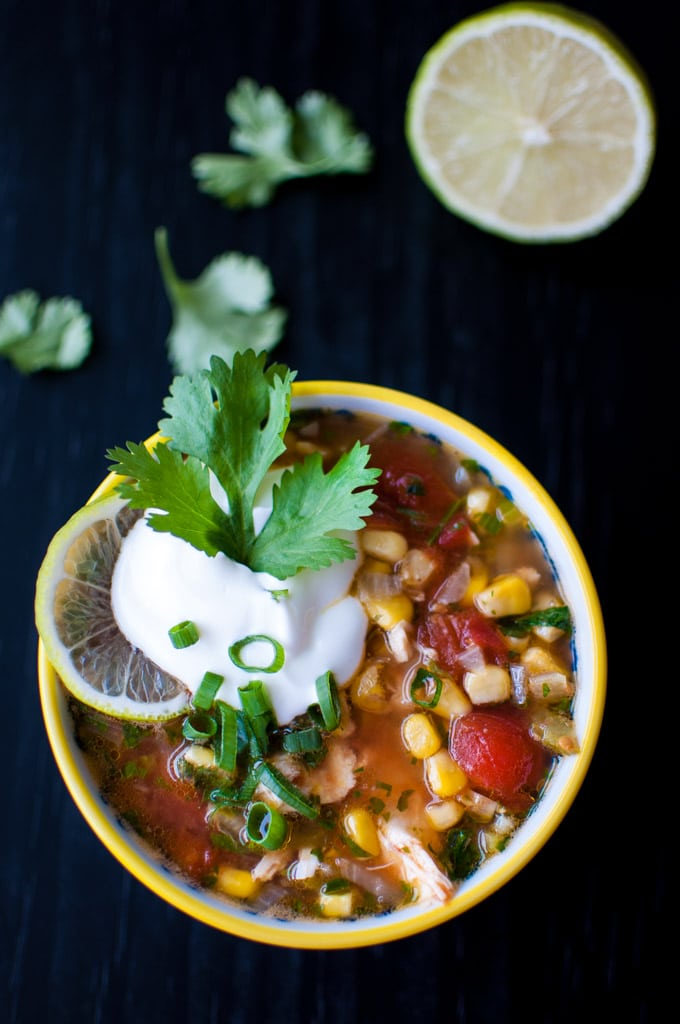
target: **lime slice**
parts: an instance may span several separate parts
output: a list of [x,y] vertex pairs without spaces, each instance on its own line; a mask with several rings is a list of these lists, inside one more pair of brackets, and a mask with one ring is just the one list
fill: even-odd
[[150,721],[167,719],[184,711],[189,706],[190,694],[180,681],[162,670],[129,643],[117,625],[111,603],[111,580],[123,538],[142,513],[130,509],[124,500],[115,495],[107,495],[84,506],[56,533],[49,546],[37,577],[35,607],[36,625],[48,659],[67,688],[84,703],[116,717]]
[[520,242],[570,241],[599,233],[627,209],[647,182],[655,147],[655,111],[645,76],[619,41],[601,24],[559,4],[504,4],[462,21],[445,34],[424,57],[409,91],[406,114],[406,133],[412,156],[424,181],[448,209],[483,229]]

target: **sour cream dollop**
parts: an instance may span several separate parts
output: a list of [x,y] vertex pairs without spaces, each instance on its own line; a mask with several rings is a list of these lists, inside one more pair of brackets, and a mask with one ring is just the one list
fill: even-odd
[[[239,709],[238,688],[260,678],[267,688],[279,725],[287,723],[317,701],[315,680],[330,669],[339,687],[350,680],[363,659],[368,620],[359,601],[348,592],[360,561],[356,534],[342,533],[354,546],[358,556],[322,570],[303,570],[285,582],[264,572],[256,572],[218,552],[213,558],[170,534],[156,532],[141,518],[124,539],[112,578],[111,600],[114,616],[124,636],[162,669],[179,679],[194,693],[208,670],[225,678],[216,696]],[[238,668],[229,656],[229,648],[255,634],[269,637],[283,648],[285,662],[275,673]],[[249,666],[268,667],[274,662],[274,644],[258,640],[241,649],[240,659]],[[169,628],[188,619],[194,623],[200,638],[190,648],[174,649],[168,633]]]

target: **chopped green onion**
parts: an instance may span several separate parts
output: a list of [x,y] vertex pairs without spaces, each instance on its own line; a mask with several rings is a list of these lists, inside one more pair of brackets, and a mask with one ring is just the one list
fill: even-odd
[[503,522],[510,524],[518,522],[521,518],[521,514],[518,508],[511,500],[506,497],[502,497],[498,504],[498,511],[502,518]]
[[267,729],[268,721],[266,717],[262,716],[252,719],[243,713],[241,720],[247,739],[247,743],[251,759],[256,760],[261,759],[268,750],[269,740]]
[[273,708],[267,691],[261,680],[251,680],[246,685],[239,687],[238,691],[241,704],[246,715],[252,719],[257,717],[263,715],[273,718]]
[[335,730],[340,723],[341,713],[341,708],[337,686],[332,673],[328,671],[317,679],[315,684],[319,706],[325,727],[330,731]]
[[193,645],[199,640],[199,634],[196,626],[191,620],[186,620],[173,626],[167,631],[174,649],[183,649]]
[[215,804],[219,807],[227,805],[232,806],[240,806],[242,802],[241,799],[240,790],[234,786],[224,786],[210,792],[209,798],[211,802]]
[[185,738],[194,741],[204,741],[212,738],[215,734],[217,730],[217,723],[210,715],[202,711],[200,711],[186,717],[183,723],[182,732]]
[[476,459],[469,458],[465,458],[461,460],[461,465],[470,472],[476,472],[480,470],[480,466]]
[[439,702],[441,696],[442,684],[441,678],[432,670],[421,667],[417,672],[411,683],[410,690],[410,700],[423,708],[435,708]]
[[260,782],[263,772],[264,762],[257,761],[250,766],[247,775],[241,786],[239,793],[239,797],[242,803],[248,803],[252,797]]
[[257,744],[257,752],[254,747],[254,756],[261,756],[266,753],[269,745],[268,729],[271,724],[275,723],[275,714],[267,691],[261,680],[252,680],[247,684],[239,689],[239,694],[246,721],[249,727],[251,737],[255,737]]
[[206,711],[210,709],[216,694],[225,679],[222,675],[208,671],[205,673],[193,698],[192,703],[196,708]]
[[319,810],[317,806],[309,802],[301,792],[272,764],[263,761],[262,766],[260,780],[272,793],[306,818],[312,820],[319,816]]
[[246,821],[246,831],[249,839],[253,842],[270,850],[275,850],[280,848],[286,840],[288,832],[288,825],[283,815],[278,811],[262,801],[255,801],[249,809]]
[[344,878],[338,878],[340,877],[331,879],[322,885],[320,890],[324,895],[328,895],[344,893],[350,891],[350,883]]
[[210,800],[217,805],[244,806],[250,801],[259,783],[262,772],[263,762],[259,761],[250,766],[247,776],[240,787],[233,785],[225,785],[214,790],[210,794]]
[[236,767],[238,747],[238,730],[237,713],[234,708],[222,701],[216,701],[220,717],[220,730],[219,741],[215,752],[217,765],[229,774],[233,773]]
[[286,751],[292,753],[305,753],[320,750],[323,744],[321,733],[317,727],[313,726],[312,727],[292,732],[286,733],[283,738],[283,746]]
[[[281,644],[273,638],[264,634],[254,634],[246,637],[231,645],[228,650],[229,657],[238,668],[248,672],[256,672],[275,673],[282,667],[285,661],[285,653]],[[269,665],[254,665],[244,662],[240,655],[243,650],[253,644],[260,642],[269,643],[273,650],[273,657]]]
[[501,530],[503,523],[498,519],[496,515],[488,512],[483,512],[477,517],[476,521],[488,534],[495,535]]

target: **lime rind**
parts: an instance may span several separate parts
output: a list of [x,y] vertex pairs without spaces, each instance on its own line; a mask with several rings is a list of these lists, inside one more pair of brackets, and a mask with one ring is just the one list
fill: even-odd
[[[622,215],[639,196],[648,181],[656,149],[656,112],[652,89],[642,68],[624,45],[606,26],[589,16],[562,5],[546,3],[510,3],[497,6],[463,20],[446,32],[431,48],[420,63],[408,94],[406,106],[405,133],[411,154],[420,176],[440,202],[452,212],[483,230],[517,242],[568,242],[598,234]],[[424,110],[440,71],[452,52],[471,40],[487,38],[501,28],[517,25],[542,28],[581,43],[600,57],[609,73],[624,89],[635,113],[636,132],[633,144],[635,159],[625,184],[593,214],[584,218],[533,226],[506,219],[484,206],[477,205],[452,188],[444,185],[438,163],[423,133]]]
[[183,713],[189,706],[190,694],[181,682],[163,671],[128,642],[118,628],[111,605],[110,582],[122,535],[133,523],[125,499],[109,493],[89,503],[75,513],[55,535],[49,545],[37,577],[35,600],[35,622],[48,660],[67,689],[84,703],[114,717],[148,721],[162,721]]

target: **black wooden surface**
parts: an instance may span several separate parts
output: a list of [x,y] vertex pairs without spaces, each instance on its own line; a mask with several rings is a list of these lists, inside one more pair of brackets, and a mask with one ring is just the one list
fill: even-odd
[[[664,955],[671,870],[677,779],[663,753],[673,745],[677,654],[663,645],[675,632],[673,603],[654,611],[672,567],[676,511],[670,487],[675,391],[670,355],[676,342],[674,144],[678,112],[671,4],[593,0],[583,6],[629,44],[652,80],[661,120],[658,152],[649,184],[634,208],[599,237],[572,245],[520,247],[483,233],[448,214],[418,179],[402,133],[406,93],[421,57],[444,30],[483,5],[446,0],[383,4],[369,0],[277,2],[160,0],[0,0],[0,298],[29,286],[46,296],[74,294],[92,315],[95,341],[91,356],[78,371],[22,376],[0,359],[2,602],[0,665],[2,670],[1,1019],[10,1022],[229,1022],[347,1024],[354,1021],[569,1022],[588,1010],[603,1020],[656,1021],[673,988]],[[189,278],[227,249],[259,256],[270,268],[290,325],[275,354],[308,378],[352,378],[408,390],[449,407],[496,437],[528,466],[562,507],[590,562],[602,601],[609,638],[609,693],[602,736],[590,775],[566,821],[532,864],[484,905],[427,934],[354,952],[278,950],[210,930],[169,907],[126,874],[95,838],[65,791],[46,739],[39,708],[32,601],[37,570],[52,533],[85,501],[106,471],[105,448],[152,434],[172,375],[164,346],[171,316],[155,260],[152,231],[166,224],[179,273]],[[231,212],[198,192],[188,166],[196,152],[227,149],[226,93],[243,74],[277,88],[290,103],[309,87],[324,90],[349,106],[377,149],[372,173],[285,185],[265,210]]]

